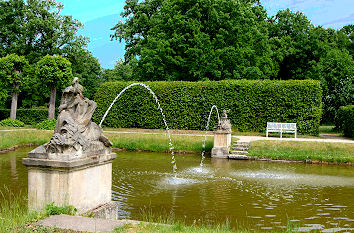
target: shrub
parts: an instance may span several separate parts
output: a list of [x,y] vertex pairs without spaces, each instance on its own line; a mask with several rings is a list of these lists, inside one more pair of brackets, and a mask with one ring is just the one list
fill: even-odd
[[17,120],[13,120],[9,118],[5,119],[0,121],[0,126],[4,126],[17,127],[23,127],[26,125],[21,121]]
[[54,119],[49,119],[45,120],[37,124],[36,123],[36,127],[37,129],[48,130],[54,130],[54,129],[56,125],[56,120]]
[[57,206],[54,205],[54,202],[53,202],[49,204],[45,207],[46,214],[47,216],[54,215],[66,214],[67,215],[75,215],[77,211],[77,210],[74,206],[68,205],[70,206],[65,206],[61,207]]
[[[39,108],[37,109],[17,109],[16,117],[19,121],[20,120],[26,124],[33,125],[34,125],[44,120],[48,119],[48,109],[42,108],[44,109]],[[8,118],[10,115],[10,109],[0,109],[0,120],[3,119]]]
[[[321,105],[322,91],[319,81],[307,80],[272,81],[268,80],[227,80],[225,81],[185,82],[181,81],[169,82],[146,82],[158,97],[170,128],[177,129],[196,129],[201,130],[205,129],[209,112],[212,105],[216,105],[219,109],[230,109],[229,117],[233,127],[240,131],[265,131],[267,121],[286,122],[297,122],[299,133],[317,135],[321,116]],[[104,125],[111,127],[138,128],[163,128],[164,126],[160,113],[153,98],[147,90],[139,86],[127,90],[120,98],[113,107],[105,120]],[[121,90],[133,82],[110,82],[102,84],[95,96],[98,107],[93,117],[94,121],[99,122],[113,100]],[[211,125],[215,125],[216,118],[214,114]]]
[[345,136],[351,137],[354,138],[354,105],[348,105],[346,106],[341,106],[337,112],[336,119],[335,124],[336,122],[336,128],[340,130],[343,130]]

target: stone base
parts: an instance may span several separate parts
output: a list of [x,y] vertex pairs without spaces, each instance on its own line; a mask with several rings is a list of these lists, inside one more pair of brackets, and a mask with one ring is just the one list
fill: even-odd
[[30,210],[37,210],[42,209],[48,204],[54,202],[55,205],[62,206],[71,205],[78,209],[78,213],[83,213],[110,202],[111,198],[112,172],[112,161],[117,155],[112,153],[107,155],[90,156],[83,159],[68,161],[64,161],[30,158],[24,158],[22,163],[28,167],[28,197],[29,201],[28,205]]
[[211,153],[211,157],[214,158],[228,158],[229,153],[229,149],[225,147],[213,147]]
[[105,204],[87,212],[87,213],[84,214],[87,215],[91,217],[105,219],[117,220],[118,218],[118,204],[112,201]]
[[214,146],[212,149],[211,153],[211,157],[218,158],[228,158],[230,145],[231,145],[231,132],[224,130],[218,130],[214,132]]

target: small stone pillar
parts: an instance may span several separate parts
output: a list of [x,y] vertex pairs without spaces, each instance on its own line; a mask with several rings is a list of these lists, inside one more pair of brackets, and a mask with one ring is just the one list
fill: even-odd
[[221,119],[218,123],[214,131],[214,146],[212,149],[211,153],[211,157],[216,158],[228,158],[230,146],[231,144],[231,134],[232,130],[230,121],[227,118],[227,114],[230,110],[223,110],[223,114]]
[[[54,202],[55,205],[60,206],[72,205],[81,213],[91,212],[100,209],[100,215],[103,211],[99,207],[106,206],[111,202],[112,190],[112,161],[117,157],[111,150],[112,143],[102,134],[102,128],[90,120],[97,105],[95,102],[84,97],[82,94],[83,87],[79,84],[76,77],[71,85],[64,90],[59,108],[59,113],[53,136],[49,142],[36,148],[28,154],[28,158],[24,158],[22,162],[28,167],[28,205],[30,210],[39,210],[44,208],[48,204]],[[118,213],[113,211],[110,204],[110,212],[114,214],[107,218],[116,218]]]

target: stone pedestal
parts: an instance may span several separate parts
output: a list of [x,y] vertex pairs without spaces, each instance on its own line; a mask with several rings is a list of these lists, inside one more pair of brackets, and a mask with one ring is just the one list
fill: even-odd
[[69,160],[65,161],[61,160],[42,159],[34,158],[24,158],[22,163],[28,167],[28,191],[29,209],[34,210],[42,209],[48,204],[54,202],[55,205],[62,206],[71,205],[78,209],[78,213],[84,213],[111,202],[112,170],[112,160],[116,158],[116,154],[112,153],[93,156],[88,156],[81,159]]
[[230,148],[231,144],[231,134],[232,130],[230,121],[227,118],[227,113],[230,111],[226,110],[223,110],[223,115],[221,119],[216,127],[214,131],[214,145],[211,152],[211,157],[216,158],[228,158]]
[[217,130],[214,133],[214,146],[212,149],[211,153],[211,157],[218,158],[228,158],[230,145],[231,145],[231,133],[227,131]]

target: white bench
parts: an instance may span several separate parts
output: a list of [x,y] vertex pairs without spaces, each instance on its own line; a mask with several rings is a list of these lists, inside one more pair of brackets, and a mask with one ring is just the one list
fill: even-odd
[[283,123],[271,122],[267,122],[266,135],[266,137],[268,137],[268,133],[271,132],[276,132],[280,133],[280,138],[282,138],[282,134],[285,133],[294,133],[295,135],[295,139],[297,136],[297,132],[296,123]]

